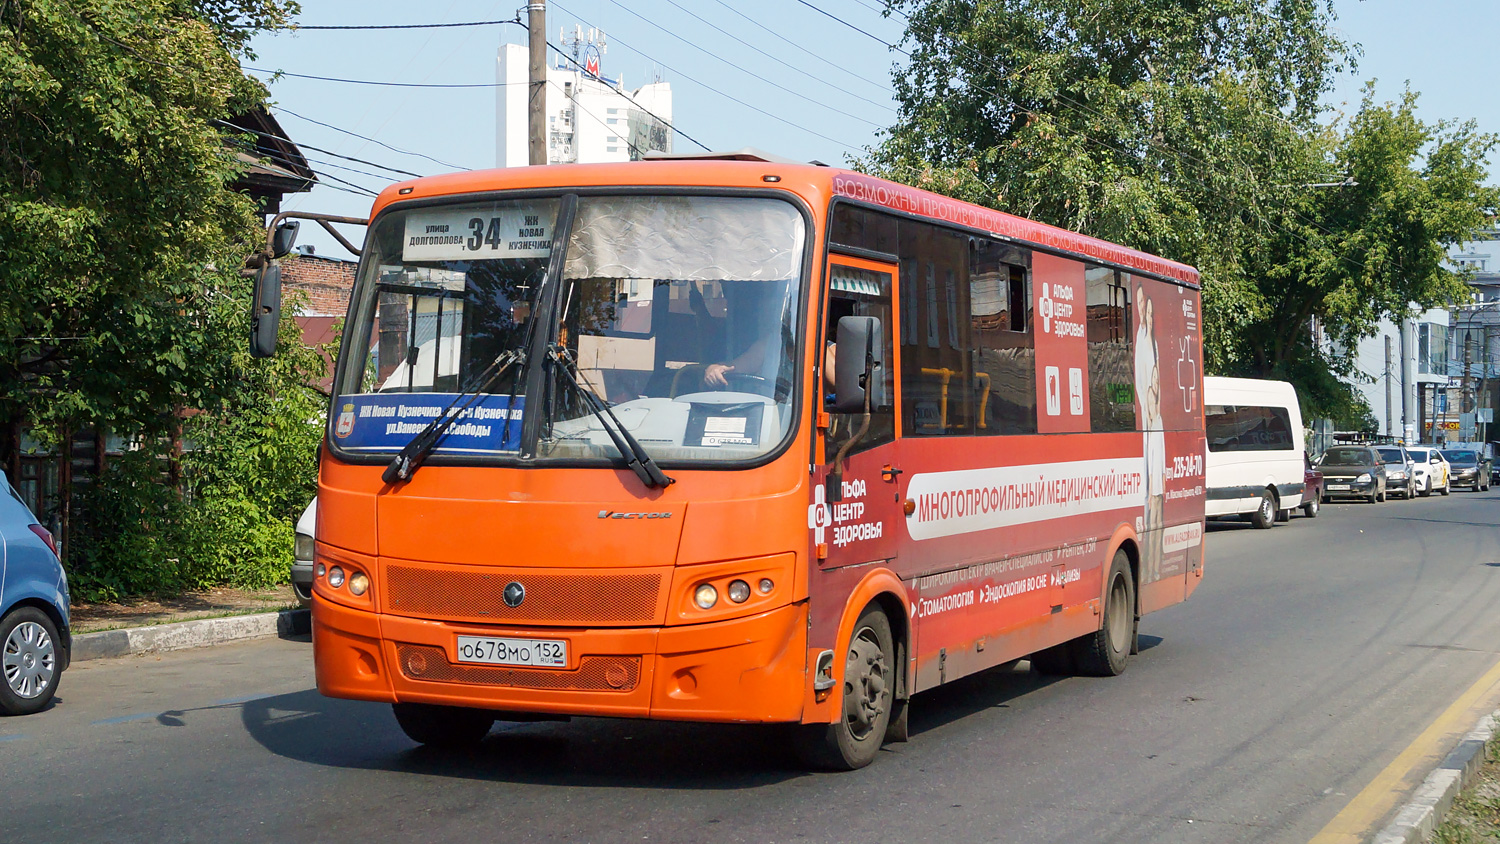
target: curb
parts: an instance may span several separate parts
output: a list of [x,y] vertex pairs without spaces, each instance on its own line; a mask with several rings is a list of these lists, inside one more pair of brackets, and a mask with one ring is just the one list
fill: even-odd
[[75,635],[72,639],[70,662],[172,651],[216,645],[256,638],[305,634],[310,632],[310,612],[306,608],[273,612],[195,620],[145,627],[122,629]]
[[1498,711],[1483,717],[1441,764],[1429,774],[1407,803],[1403,805],[1389,824],[1375,836],[1371,844],[1420,844],[1427,841],[1447,814],[1457,796],[1472,779],[1482,764],[1486,745],[1495,735],[1500,716]]

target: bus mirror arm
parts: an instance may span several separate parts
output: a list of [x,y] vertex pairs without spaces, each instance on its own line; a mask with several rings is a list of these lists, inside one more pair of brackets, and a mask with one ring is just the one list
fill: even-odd
[[837,346],[849,350],[864,349],[864,355],[835,353],[835,410],[841,413],[860,412],[861,424],[840,447],[826,480],[826,500],[833,502],[842,501],[842,478],[844,462],[850,452],[868,434],[873,407],[883,405],[883,378],[878,375],[883,365],[880,322],[878,318],[851,316],[840,318],[837,329]]

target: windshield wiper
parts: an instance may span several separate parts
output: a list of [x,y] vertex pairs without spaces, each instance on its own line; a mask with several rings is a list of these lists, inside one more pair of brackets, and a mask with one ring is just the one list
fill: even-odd
[[[516,363],[524,357],[521,351],[509,350],[501,353],[478,378],[479,385],[468,392],[459,394],[431,421],[404,446],[382,473],[382,480],[389,485],[409,480],[435,448],[450,426]],[[505,426],[502,430],[502,444],[508,436],[511,411],[514,401],[513,397],[506,411]]]
[[562,368],[565,381],[572,386],[579,397],[596,418],[626,463],[642,483],[649,488],[664,488],[675,483],[675,479],[665,475],[635,437],[626,429],[607,404],[592,392],[580,385],[576,367],[569,352],[555,344],[550,344],[548,350],[548,357]]

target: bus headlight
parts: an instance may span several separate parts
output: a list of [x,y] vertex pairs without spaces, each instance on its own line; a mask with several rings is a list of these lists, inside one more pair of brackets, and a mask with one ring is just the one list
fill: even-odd
[[694,602],[701,609],[706,610],[710,609],[716,604],[718,597],[717,590],[710,584],[705,583],[698,586],[695,591],[694,596]]
[[774,589],[774,582],[769,578],[761,578],[758,585],[759,592],[763,595],[768,594]]
[[731,582],[728,587],[727,592],[729,599],[735,603],[744,603],[750,596],[751,591],[749,584],[743,580],[736,579]]
[[328,582],[331,587],[336,588],[343,586],[345,579],[345,572],[340,566],[333,566],[328,571]]
[[361,596],[366,592],[369,586],[369,578],[362,572],[356,572],[349,577],[348,584],[349,591],[356,596]]

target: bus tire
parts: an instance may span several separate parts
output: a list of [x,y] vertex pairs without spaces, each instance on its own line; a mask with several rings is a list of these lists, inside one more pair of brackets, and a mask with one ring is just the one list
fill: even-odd
[[798,755],[807,766],[818,770],[847,771],[861,768],[873,761],[887,735],[892,715],[896,682],[895,648],[890,623],[879,606],[873,604],[865,608],[855,623],[846,650],[841,717],[833,723],[808,725],[801,729],[796,742]]
[[1080,674],[1099,677],[1117,676],[1125,670],[1135,637],[1135,587],[1128,556],[1121,550],[1116,552],[1107,579],[1108,587],[1105,597],[1101,630],[1073,641],[1074,661]]
[[1261,499],[1257,508],[1250,516],[1250,520],[1253,526],[1258,529],[1270,529],[1275,523],[1276,504],[1269,490],[1262,490]]
[[478,744],[489,733],[495,717],[490,711],[461,707],[406,703],[396,703],[391,706],[397,722],[406,736],[420,744],[449,749],[467,748]]

